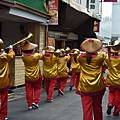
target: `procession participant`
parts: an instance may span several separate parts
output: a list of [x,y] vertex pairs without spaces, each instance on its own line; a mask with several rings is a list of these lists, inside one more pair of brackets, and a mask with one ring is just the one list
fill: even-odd
[[39,108],[39,105],[38,104],[40,100],[40,97],[42,85],[42,79],[40,65],[39,60],[42,60],[42,54],[38,53],[35,53],[35,48],[39,47],[37,46],[39,45],[29,42],[23,47],[22,48],[22,61],[24,62],[25,70],[25,82],[26,96],[26,100],[28,104],[28,108],[29,110]]
[[70,53],[71,55],[72,53],[71,58],[71,66],[70,70],[72,74],[70,81],[70,86],[69,84],[70,89],[68,90],[72,90],[72,89],[75,84],[76,89],[78,86],[80,74],[80,65],[77,59],[77,57],[80,53],[79,49],[75,49],[77,48],[73,49],[72,49]]
[[97,51],[101,49],[102,45],[102,42],[98,39],[93,38],[89,38],[82,42],[81,47],[82,50],[86,52],[85,53],[81,53],[78,57],[78,60],[80,64],[81,69],[80,72],[80,79],[79,83],[78,88],[76,91],[77,94],[81,95],[82,106],[83,110],[83,120],[93,120],[93,116],[94,116],[94,120],[103,120],[102,109],[102,99],[105,91],[104,78],[102,70],[102,65],[106,56],[107,55],[103,52],[98,53]]
[[[107,113],[109,116],[111,113],[112,108],[114,107],[113,115],[116,116],[118,116],[120,111],[120,57],[119,53],[120,51],[120,47],[118,50],[114,50],[112,49],[114,48],[110,47],[110,57],[109,55],[106,59],[106,62],[108,66],[108,72],[106,80],[107,85],[109,88],[108,99],[107,108],[108,106]],[[110,46],[113,45],[114,46],[116,42],[120,43],[118,40],[116,40],[112,42]]]
[[58,95],[61,95],[59,94],[64,95],[64,91],[67,81],[67,80],[69,77],[67,71],[67,63],[70,59],[70,56],[68,55],[66,55],[66,51],[62,48],[61,50],[60,48],[60,52],[59,59],[57,64],[58,66],[57,65],[58,69],[57,67],[58,71],[58,76],[57,80],[58,90]]
[[45,55],[43,57],[44,66],[43,70],[43,74],[45,82],[46,87],[47,99],[46,98],[47,102],[52,102],[53,100],[53,96],[54,90],[57,80],[57,65],[58,57],[55,56],[54,53],[55,48],[52,46],[47,46],[42,49],[45,50]]
[[9,62],[13,59],[15,54],[13,50],[12,45],[9,46],[9,51],[10,52],[6,53],[3,51],[2,50],[2,49],[4,45],[4,43],[2,39],[0,39],[0,99],[1,103],[0,107],[1,105],[0,110],[0,119],[3,120],[7,120],[8,118],[8,90],[10,86],[11,82],[10,77]]
[[[107,68],[107,66],[105,62],[103,64],[103,72],[104,74]],[[101,51],[106,53],[107,50],[106,49],[104,45],[103,45],[102,49],[103,50]]]

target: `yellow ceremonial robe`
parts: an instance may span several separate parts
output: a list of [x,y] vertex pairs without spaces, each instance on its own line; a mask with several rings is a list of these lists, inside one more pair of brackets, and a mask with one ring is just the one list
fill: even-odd
[[120,56],[111,56],[110,59],[110,61],[108,57],[106,57],[106,62],[108,66],[108,74],[106,80],[106,82],[111,86],[115,86],[113,87],[117,86],[115,87],[120,87]]
[[42,54],[38,53],[34,53],[30,55],[24,54],[22,55],[22,59],[24,63],[25,67],[25,80],[32,81],[34,81],[39,79],[41,75],[41,72],[39,60],[42,60]]
[[8,54],[3,52],[3,53],[0,54],[0,89],[3,89],[9,86],[11,81],[10,80],[10,76],[9,63],[11,60],[12,58],[13,60],[14,54],[15,54],[13,50],[11,49]]
[[86,54],[82,53],[84,54],[79,55],[78,60],[80,64],[81,68],[80,75],[80,81],[78,86],[78,90],[83,92],[86,93],[91,93],[95,92],[100,91],[103,89],[104,89],[105,85],[104,87],[104,80],[103,76],[102,65],[106,56],[105,53],[101,52],[99,54],[92,58],[91,63],[89,64],[87,64],[86,59]]

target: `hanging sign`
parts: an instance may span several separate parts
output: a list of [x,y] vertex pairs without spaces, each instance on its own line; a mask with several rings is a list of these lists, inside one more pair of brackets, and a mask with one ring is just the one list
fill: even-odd
[[58,0],[48,0],[48,12],[50,16],[51,14],[51,18],[49,24],[50,25],[58,25]]

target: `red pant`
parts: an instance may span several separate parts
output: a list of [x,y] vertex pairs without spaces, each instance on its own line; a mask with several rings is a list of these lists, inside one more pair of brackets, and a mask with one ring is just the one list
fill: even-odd
[[120,109],[120,89],[115,88],[111,88],[110,86],[109,90],[108,99],[108,105],[112,105],[114,108],[115,106],[113,114],[115,114],[115,115],[119,113]]
[[5,119],[3,118],[8,117],[8,91],[7,90],[5,91],[0,91],[0,98],[1,102],[0,109],[0,119]]
[[75,84],[76,89],[78,87],[80,74],[76,73],[72,73],[72,76],[70,82],[70,86],[74,86]]
[[60,79],[60,77],[57,81],[58,87],[58,96],[60,93],[59,89],[63,91],[63,93],[67,82],[67,79]]
[[83,120],[93,120],[93,114],[94,116],[94,120],[103,120],[102,111],[102,99],[103,95],[99,94],[101,95],[93,96],[87,96],[81,95],[82,106],[83,108]]
[[25,83],[26,91],[26,97],[28,105],[28,107],[32,106],[33,101],[34,103],[38,103],[40,99],[40,95],[42,86],[42,82],[41,81],[37,83]]
[[108,67],[104,64],[103,63],[102,68],[104,73],[106,71],[106,67]]
[[48,100],[52,100],[53,98],[54,89],[56,84],[56,79],[53,79],[49,80],[45,80],[46,87],[47,99]]

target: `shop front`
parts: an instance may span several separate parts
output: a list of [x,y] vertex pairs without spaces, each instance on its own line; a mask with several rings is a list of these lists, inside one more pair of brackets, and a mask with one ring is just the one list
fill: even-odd
[[[27,40],[35,43],[38,44],[38,51],[41,51],[44,46],[45,46],[46,40],[46,31],[47,25],[46,21],[51,17],[48,14],[44,13],[26,6],[15,2],[6,1],[2,0],[4,1],[0,1],[0,38],[3,39],[4,43],[4,49],[10,45],[12,45],[17,42],[26,38],[29,33],[31,33],[34,35],[29,39],[25,39]],[[24,67],[23,63],[21,59],[21,53],[19,47],[21,46],[18,44],[13,47],[16,54],[14,59],[10,62],[10,69],[11,73],[10,75],[12,82],[12,86],[16,87],[22,85],[24,85],[25,81],[24,76],[25,75],[24,71]],[[40,61],[41,67],[41,68],[43,67],[43,63],[41,62]]]
[[[49,25],[49,37],[53,37],[55,39],[55,43],[56,47],[64,47],[68,46],[74,48],[72,47],[80,48],[80,43],[88,37],[97,37],[94,34],[93,30],[94,28],[94,23],[95,21],[99,21],[99,23],[101,19],[99,15],[96,15],[92,12],[88,11],[88,9],[79,4],[73,0],[59,0],[58,20],[58,25]],[[58,35],[58,37],[50,34],[53,33]],[[72,32],[72,37],[71,35]]]

